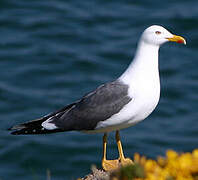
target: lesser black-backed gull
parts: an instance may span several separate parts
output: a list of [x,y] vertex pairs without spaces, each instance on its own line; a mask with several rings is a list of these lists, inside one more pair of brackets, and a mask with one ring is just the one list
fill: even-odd
[[[150,115],[157,105],[160,97],[160,84],[158,62],[158,51],[160,46],[166,42],[171,41],[186,44],[184,37],[174,35],[161,26],[154,25],[147,28],[143,33],[140,39],[134,59],[125,72],[116,80],[99,86],[96,90],[91,92],[84,96],[79,100],[53,113],[38,119],[14,126],[9,130],[15,130],[11,133],[15,135],[26,134],[43,134],[67,131],[82,131],[88,133],[104,133],[103,140],[103,152],[102,165],[103,169],[108,170],[114,169],[121,165],[132,163],[132,159],[125,158],[123,152],[119,134],[119,130],[133,125],[143,120]],[[111,131],[116,131],[116,138],[119,154],[119,158],[115,160],[107,160],[106,155],[107,133]]]

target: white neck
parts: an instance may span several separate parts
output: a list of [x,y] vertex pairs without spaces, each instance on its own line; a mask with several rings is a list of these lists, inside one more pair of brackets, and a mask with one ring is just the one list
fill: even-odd
[[148,79],[152,81],[153,78],[157,80],[159,80],[158,60],[158,56],[159,46],[153,45],[146,43],[145,42],[140,40],[134,59],[131,63],[127,69],[121,76],[119,79],[125,83],[128,84],[134,84],[134,81],[144,80]]

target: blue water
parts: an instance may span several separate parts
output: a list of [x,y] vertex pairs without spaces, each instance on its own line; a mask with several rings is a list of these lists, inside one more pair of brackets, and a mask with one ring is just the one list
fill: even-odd
[[[10,180],[14,179],[25,180],[29,179],[36,180],[46,179],[46,171],[50,170],[52,180],[73,179],[83,176],[90,172],[92,163],[100,167],[102,151],[102,134],[88,135],[76,132],[69,132],[49,135],[27,136],[12,136],[6,129],[12,125],[34,119],[58,109],[78,99],[87,92],[92,90],[102,83],[115,79],[126,69],[134,54],[139,36],[145,28],[153,24],[162,25],[175,34],[184,36],[187,40],[187,46],[173,43],[169,43],[163,46],[160,51],[160,69],[162,90],[159,105],[149,118],[133,127],[120,131],[126,156],[132,157],[134,152],[138,152],[152,158],[165,154],[166,150],[170,148],[180,152],[191,151],[198,146],[198,125],[197,121],[198,113],[198,62],[197,58],[198,46],[198,1],[193,0],[141,1],[117,0],[118,1],[92,0],[81,1],[73,0],[35,1],[19,0],[2,0],[0,9],[0,114],[0,180]],[[113,133],[109,135],[108,158],[117,158],[117,149]]]

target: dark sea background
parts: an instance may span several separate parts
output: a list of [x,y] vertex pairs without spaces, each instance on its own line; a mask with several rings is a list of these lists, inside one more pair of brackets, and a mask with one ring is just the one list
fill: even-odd
[[[145,28],[154,24],[162,25],[175,34],[181,35],[187,39],[187,46],[174,43],[167,43],[160,50],[161,98],[156,110],[144,121],[135,126],[121,131],[121,136],[126,156],[133,157],[135,151],[150,158],[155,158],[160,155],[164,156],[167,149],[173,149],[179,152],[186,152],[198,148],[198,14],[198,0],[170,0],[164,1],[144,0],[140,1],[126,0],[54,0],[44,1],[36,0],[32,1],[22,0],[1,0],[0,5],[0,139],[0,180],[46,180],[46,170],[50,171],[52,180],[73,180],[89,173],[91,165],[95,164],[99,169],[101,167],[102,147],[102,134],[89,135],[77,132],[69,132],[46,135],[12,136],[7,130],[10,126],[40,117],[58,109],[78,99],[101,84],[115,79],[125,70],[133,58],[139,37]],[[114,132],[109,135],[108,154],[108,159],[117,157],[117,149],[114,138]]]

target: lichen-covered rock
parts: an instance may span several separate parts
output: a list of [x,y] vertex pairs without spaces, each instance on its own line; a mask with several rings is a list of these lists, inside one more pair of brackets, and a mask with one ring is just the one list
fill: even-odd
[[110,172],[105,172],[104,170],[100,170],[98,169],[94,166],[92,166],[91,171],[92,169],[92,173],[83,178],[80,179],[80,178],[77,180],[110,180]]
[[172,150],[168,150],[166,154],[166,157],[158,157],[157,160],[148,159],[144,156],[141,156],[137,153],[134,154],[134,163],[135,164],[123,167],[111,172],[104,172],[106,171],[96,169],[96,167],[92,167],[92,173],[84,178],[78,180],[198,180],[198,149],[196,149],[191,153],[178,153]]

